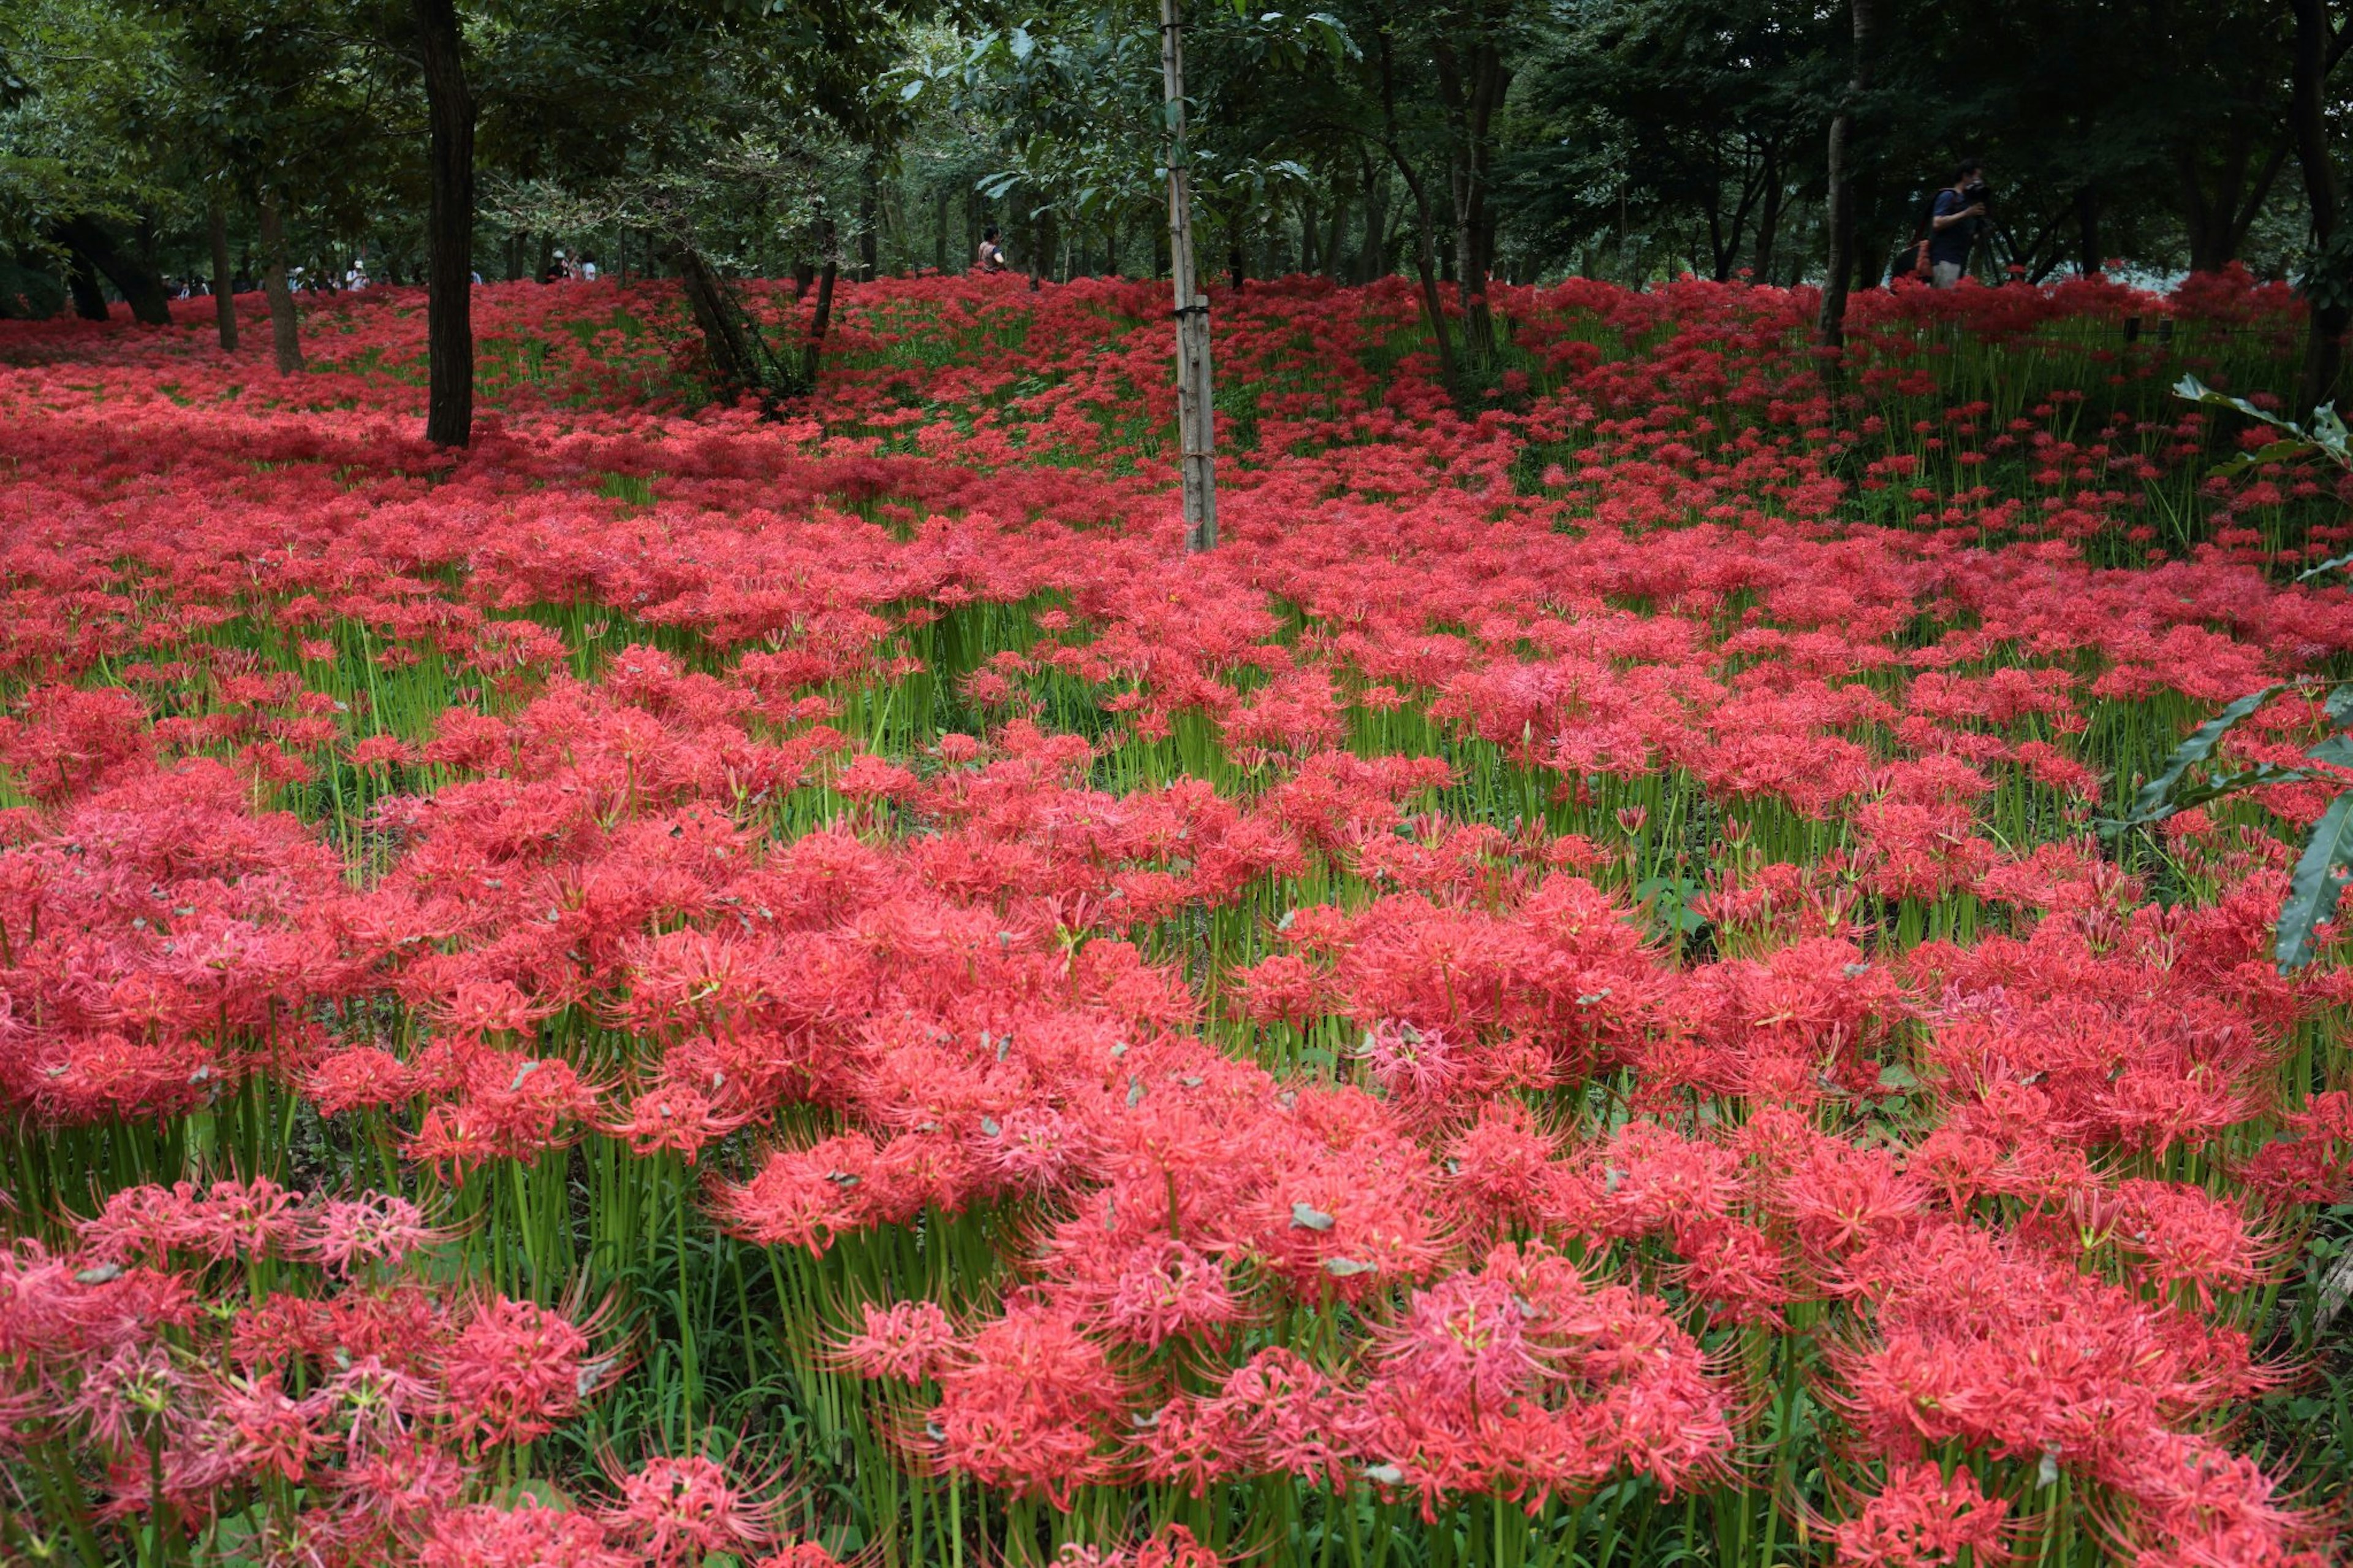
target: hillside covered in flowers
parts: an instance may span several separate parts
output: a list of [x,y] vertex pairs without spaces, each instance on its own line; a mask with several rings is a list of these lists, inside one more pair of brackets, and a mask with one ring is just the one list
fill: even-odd
[[[2244,423],[2169,395],[2184,372],[2245,396],[2289,384],[2300,327],[2284,293],[2229,275],[2158,299],[2095,281],[1858,297],[1842,365],[1804,347],[1811,292],[1713,284],[1495,288],[1504,342],[1472,396],[1446,396],[1406,283],[1261,282],[1216,300],[1222,543],[1180,554],[1164,284],[932,277],[843,286],[823,383],[781,420],[696,405],[672,285],[507,284],[476,291],[488,415],[466,454],[425,446],[422,295],[376,289],[315,306],[301,376],[213,346],[208,300],[177,301],[174,324],[0,324],[0,1560],[18,1563],[825,1564],[1535,1568],[1539,1564],[2271,1565],[2332,1561],[2353,1461],[2353,1088],[2342,955],[2282,974],[2271,942],[2296,842],[2338,785],[2292,783],[2105,838],[2098,831],[2191,728],[2232,699],[2277,687],[2225,754],[2289,763],[2341,723],[2322,695],[2353,668],[2353,596],[2301,569],[2353,548],[2347,499],[2321,468],[2215,470]],[[783,284],[754,297],[780,333],[802,310]]]

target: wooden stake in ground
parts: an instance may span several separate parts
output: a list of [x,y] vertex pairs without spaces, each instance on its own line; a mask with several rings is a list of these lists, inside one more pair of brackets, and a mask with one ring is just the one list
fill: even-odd
[[1183,503],[1187,553],[1210,550],[1217,541],[1210,336],[1208,298],[1197,290],[1190,214],[1180,27],[1176,0],[1161,0],[1161,33],[1166,125],[1170,142],[1167,161],[1172,278],[1177,354],[1177,393]]

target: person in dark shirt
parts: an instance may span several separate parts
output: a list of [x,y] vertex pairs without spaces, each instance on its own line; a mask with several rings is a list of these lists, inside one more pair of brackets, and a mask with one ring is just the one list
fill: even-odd
[[1958,164],[1952,185],[1938,192],[1932,208],[1928,246],[1932,286],[1940,289],[1955,287],[1967,270],[1972,247],[1987,218],[1983,166],[1977,159],[1968,159]]

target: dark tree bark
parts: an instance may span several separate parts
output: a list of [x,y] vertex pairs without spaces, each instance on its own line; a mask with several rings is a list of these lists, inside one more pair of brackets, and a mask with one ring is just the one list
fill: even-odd
[[769,401],[776,395],[769,357],[739,304],[707,260],[692,246],[674,246],[670,258],[706,348],[720,392],[733,398],[750,391]]
[[1751,266],[1751,280],[1757,285],[1770,285],[1785,193],[1778,142],[1768,143],[1765,151],[1761,195]]
[[2290,127],[2303,174],[2315,251],[2323,273],[2310,310],[2297,411],[2300,415],[2333,399],[2342,367],[2343,340],[2353,313],[2348,296],[2353,277],[2340,277],[2328,264],[2340,217],[2342,190],[2330,151],[2326,85],[2337,41],[2326,0],[2293,0],[2294,24]]
[[2175,165],[2181,194],[2181,214],[2188,240],[2191,271],[2217,271],[2235,258],[2292,149],[2292,138],[2277,142],[2258,167],[2254,163],[2252,136],[2240,132],[2223,144],[2211,195],[2199,147],[2184,142],[2174,149]]
[[1413,167],[1398,137],[1395,102],[1393,65],[1388,34],[1385,29],[1377,35],[1387,148],[1414,202],[1417,215],[1417,266],[1424,311],[1440,362],[1441,381],[1450,397],[1460,398],[1461,390],[1451,337],[1440,294],[1434,240],[1434,215],[1426,184]]
[[445,447],[468,446],[471,434],[474,364],[470,316],[474,194],[473,142],[477,110],[463,71],[460,28],[454,0],[414,0],[427,102],[429,128],[429,195],[427,229],[428,442]]
[[216,200],[208,205],[207,225],[218,340],[223,352],[234,353],[238,345],[238,326],[234,300],[234,279],[231,272],[226,214],[220,202]]
[[76,314],[85,320],[102,321],[110,319],[110,309],[97,275],[87,256],[77,250],[69,251],[67,282]]
[[1326,226],[1321,244],[1324,274],[1335,282],[1341,279],[1343,266],[1343,250],[1349,204],[1345,191],[1335,190],[1329,206]]
[[[822,226],[823,262],[817,287],[817,297],[803,352],[801,379],[805,387],[815,388],[824,342],[829,325],[839,260],[838,237],[832,219],[827,218]],[[1036,275],[1033,269],[1033,287]]]
[[2077,262],[2080,274],[2088,277],[2103,273],[2105,260],[2101,240],[2100,205],[2096,188],[2087,184],[2075,191],[2073,197],[2073,210],[2077,226]]
[[1388,266],[1388,242],[1390,231],[1389,188],[1386,174],[1366,153],[1362,155],[1360,172],[1363,183],[1363,235],[1353,279],[1359,285],[1370,285],[1387,273]]
[[264,187],[259,204],[260,236],[262,244],[264,290],[271,316],[275,365],[280,374],[292,374],[303,369],[296,308],[289,282],[287,252],[280,199],[274,187]]
[[880,196],[879,160],[870,152],[864,164],[860,195],[859,281],[873,281],[879,271],[879,237]]
[[1464,315],[1467,339],[1482,356],[1493,347],[1486,284],[1492,268],[1495,225],[1487,197],[1493,147],[1493,121],[1516,72],[1504,59],[1497,39],[1481,20],[1479,35],[1464,58],[1442,37],[1433,49],[1440,98],[1451,134],[1449,172],[1454,224],[1451,271]]
[[53,237],[113,284],[130,306],[135,321],[147,325],[170,325],[168,297],[159,275],[142,259],[118,246],[103,224],[95,217],[85,214],[56,226]]
[[1827,152],[1828,184],[1826,224],[1829,233],[1829,254],[1815,336],[1818,344],[1828,349],[1843,347],[1845,310],[1857,253],[1853,148],[1855,118],[1871,83],[1872,50],[1877,26],[1878,0],[1850,0],[1853,57],[1850,84],[1831,122]]

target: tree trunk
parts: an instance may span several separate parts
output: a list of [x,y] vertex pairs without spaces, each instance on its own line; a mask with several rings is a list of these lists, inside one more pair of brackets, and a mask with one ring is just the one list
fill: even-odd
[[260,235],[262,246],[264,290],[271,316],[275,364],[280,374],[292,374],[304,369],[295,304],[288,279],[288,260],[280,199],[275,187],[264,185],[259,205]]
[[1778,143],[1767,147],[1762,180],[1763,185],[1752,258],[1751,279],[1757,285],[1770,285],[1785,191],[1779,163]]
[[2104,258],[2101,242],[2100,209],[2097,193],[2093,185],[2087,184],[2078,188],[2073,196],[2073,206],[2078,233],[2078,266],[2080,274],[2086,278],[2104,273]]
[[1329,206],[1326,226],[1321,244],[1324,274],[1336,283],[1341,279],[1343,266],[1343,247],[1349,204],[1345,194],[1335,189]]
[[79,250],[69,250],[68,254],[67,283],[76,313],[81,319],[99,321],[109,321],[111,314],[109,304],[88,257]]
[[1451,45],[1440,39],[1433,50],[1440,97],[1451,134],[1449,181],[1453,223],[1453,243],[1447,262],[1463,311],[1467,340],[1477,355],[1487,358],[1493,348],[1493,328],[1486,289],[1493,261],[1493,230],[1487,197],[1493,114],[1504,100],[1513,77],[1494,39],[1482,32],[1473,45],[1465,72]]
[[2293,0],[2294,20],[2291,127],[2305,181],[2313,242],[2315,277],[2306,285],[2311,302],[2297,412],[2302,415],[2333,399],[2342,365],[2343,340],[2353,313],[2353,272],[2335,253],[2342,195],[2330,145],[2326,85],[2334,39],[2327,0]]
[[2185,142],[2175,148],[2176,170],[2182,195],[2181,214],[2189,244],[2190,270],[2197,272],[2217,271],[2236,258],[2247,232],[2264,204],[2292,149],[2293,138],[2276,143],[2250,180],[2249,166],[2254,154],[2251,136],[2240,132],[2226,144],[2214,195],[2208,195],[2197,148]]
[[1872,48],[1876,30],[1878,0],[1850,0],[1853,56],[1850,85],[1833,117],[1828,137],[1826,226],[1829,232],[1829,253],[1815,336],[1818,345],[1832,349],[1843,347],[1845,311],[1857,250],[1852,146],[1854,120],[1862,100],[1871,84]]
[[879,206],[880,201],[879,163],[875,155],[870,152],[863,166],[860,194],[859,280],[866,283],[875,279],[879,268]]
[[429,120],[429,198],[427,226],[428,442],[444,447],[467,446],[470,440],[474,372],[470,309],[474,195],[473,145],[476,109],[463,72],[459,24],[453,0],[415,0]]
[[751,392],[771,408],[781,389],[777,367],[734,298],[704,258],[691,245],[673,244],[668,253],[669,264],[677,271],[691,313],[702,338],[719,392],[732,399]]
[[1176,0],[1160,0],[1165,118],[1169,142],[1166,154],[1170,261],[1176,345],[1180,481],[1186,552],[1191,553],[1213,550],[1218,539],[1214,419],[1208,301],[1196,279],[1180,18]]
[[1364,182],[1364,236],[1358,255],[1355,280],[1360,285],[1369,285],[1388,272],[1388,245],[1390,230],[1390,216],[1388,204],[1388,184],[1384,171],[1377,167],[1367,153],[1363,159],[1361,172]]
[[1412,166],[1398,138],[1395,102],[1393,68],[1388,34],[1384,28],[1378,37],[1384,119],[1388,150],[1413,200],[1417,215],[1417,266],[1424,311],[1440,363],[1441,380],[1450,398],[1460,398],[1461,391],[1449,324],[1444,312],[1434,239],[1434,215],[1425,183]]
[[216,199],[207,205],[207,228],[210,254],[212,289],[216,303],[216,329],[220,348],[227,353],[235,353],[239,342],[226,216],[222,204]]
[[85,214],[56,226],[55,237],[112,283],[130,306],[135,321],[147,325],[170,325],[168,296],[159,277],[145,262],[117,246],[102,222]]
[[947,272],[949,251],[948,247],[950,188],[944,184],[937,193],[935,207],[936,227],[934,241],[934,271],[940,273]]
[[824,247],[823,263],[817,285],[817,296],[808,333],[804,346],[801,380],[806,388],[815,389],[824,339],[828,330],[839,261],[838,237],[833,221],[828,217],[822,222],[821,241]]

